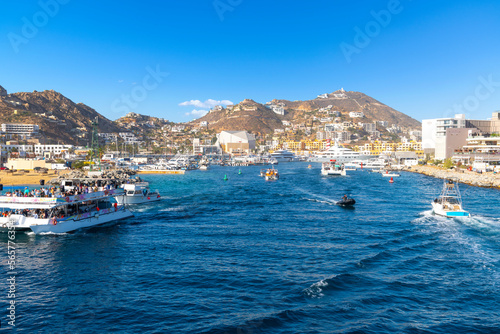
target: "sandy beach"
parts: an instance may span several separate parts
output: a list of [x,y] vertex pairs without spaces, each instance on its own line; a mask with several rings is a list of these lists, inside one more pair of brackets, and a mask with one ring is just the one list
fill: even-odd
[[40,173],[32,171],[26,172],[21,171],[17,171],[13,173],[9,171],[2,170],[0,173],[0,184],[3,184],[4,188],[8,186],[17,185],[40,185],[40,180],[44,179],[45,183],[59,175],[63,175],[72,171],[70,170],[58,170],[57,172],[54,170],[50,170],[46,173]]

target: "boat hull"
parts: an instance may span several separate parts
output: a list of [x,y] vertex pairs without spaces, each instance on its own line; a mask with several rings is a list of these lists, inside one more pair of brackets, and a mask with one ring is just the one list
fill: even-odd
[[31,230],[36,234],[45,233],[64,233],[73,231],[78,229],[90,227],[103,224],[109,222],[133,217],[133,213],[126,209],[121,209],[117,211],[112,208],[110,209],[102,210],[102,213],[93,212],[90,216],[84,218],[78,219],[80,216],[73,217],[66,220],[58,221],[55,225],[50,222],[35,224],[30,226]]
[[459,206],[455,207],[445,207],[438,203],[434,203],[433,201],[432,205],[433,209],[433,213],[437,215],[450,218],[463,217],[470,217],[470,213],[464,210]]
[[128,195],[114,197],[119,205],[128,204],[141,204],[154,202],[159,201],[161,200],[161,196],[157,194],[153,194],[155,195],[147,196],[141,196],[143,195],[135,196],[126,196]]

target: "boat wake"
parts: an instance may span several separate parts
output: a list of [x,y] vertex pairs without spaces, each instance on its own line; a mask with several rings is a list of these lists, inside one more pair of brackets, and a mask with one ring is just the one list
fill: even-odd
[[496,270],[499,263],[497,251],[498,237],[500,234],[500,223],[498,219],[489,218],[480,216],[457,218],[452,219],[435,215],[430,211],[424,211],[421,216],[412,222],[415,224],[429,227],[428,233],[435,234],[440,238],[442,247],[452,248],[452,253],[471,263],[473,269],[488,273],[491,276],[489,281],[495,290],[498,289],[497,283],[500,283],[500,273]]
[[318,202],[320,203],[332,205],[336,205],[338,201],[333,200],[325,196],[318,195],[298,188],[295,189],[302,193],[310,196],[314,198],[311,198],[305,197],[301,199],[303,199],[314,202]]

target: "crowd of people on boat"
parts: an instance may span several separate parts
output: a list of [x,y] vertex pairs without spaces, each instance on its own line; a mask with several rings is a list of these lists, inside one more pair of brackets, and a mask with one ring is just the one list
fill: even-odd
[[[18,189],[11,191],[7,191],[4,196],[13,197],[65,197],[69,196],[85,194],[99,191],[97,184],[91,185],[84,185],[80,183],[71,188],[73,189],[66,190],[61,186],[44,187],[29,190],[26,186],[24,190]],[[106,181],[100,190],[107,190],[115,189],[119,187],[119,183],[114,181]]]

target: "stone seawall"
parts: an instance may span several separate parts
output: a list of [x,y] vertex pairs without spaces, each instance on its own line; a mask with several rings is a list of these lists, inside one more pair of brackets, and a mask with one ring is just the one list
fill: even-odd
[[464,170],[443,169],[438,167],[425,165],[423,166],[415,166],[409,167],[404,169],[405,171],[419,173],[438,178],[454,177],[458,179],[459,182],[475,186],[484,187],[491,187],[500,188],[500,174],[493,174],[492,172],[484,173],[480,174],[480,173]]

